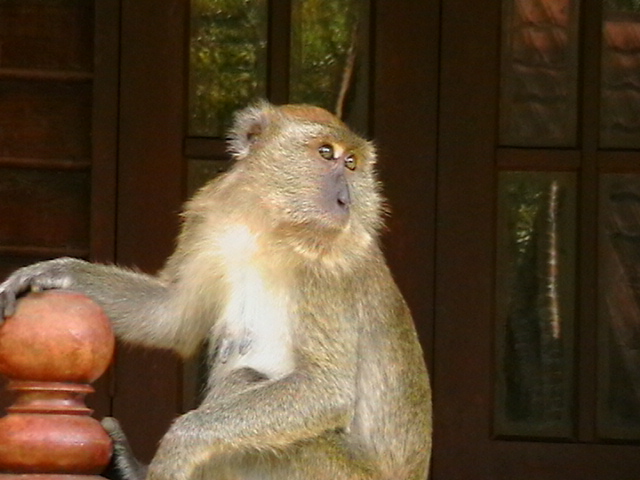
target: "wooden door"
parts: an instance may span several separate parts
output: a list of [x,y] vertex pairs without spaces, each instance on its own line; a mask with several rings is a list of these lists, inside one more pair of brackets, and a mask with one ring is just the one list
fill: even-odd
[[435,431],[434,478],[468,479],[635,479],[640,468],[637,394],[635,390],[637,311],[636,187],[640,156],[637,118],[640,107],[635,87],[640,65],[634,45],[638,29],[638,14],[633,3],[551,0],[506,0],[502,2],[472,2],[444,0],[442,15],[438,168],[435,354]]
[[[511,479],[634,478],[640,469],[636,347],[637,329],[636,250],[638,182],[637,14],[633,1],[516,0],[468,2],[456,0],[397,2],[343,0],[357,12],[358,65],[346,112],[348,121],[375,140],[392,213],[383,240],[391,268],[412,309],[431,369],[435,410],[433,479]],[[0,65],[0,211],[0,267],[5,271],[41,258],[71,254],[157,271],[173,247],[181,203],[193,188],[227,164],[223,131],[229,109],[260,95],[275,101],[327,101],[315,75],[336,78],[330,67],[315,70],[299,60],[306,26],[323,22],[299,0],[249,2],[254,11],[224,0],[218,35],[243,26],[260,38],[249,40],[259,81],[226,82],[234,101],[219,118],[207,119],[207,100],[194,94],[194,67],[213,83],[225,76],[189,61],[194,50],[206,56],[207,45],[194,42],[191,32],[206,28],[211,15],[197,9],[208,2],[130,0],[97,2],[94,7],[72,0],[54,3],[37,1],[0,3],[0,38],[4,44]],[[172,355],[119,346],[110,388],[103,387],[99,410],[121,418],[139,456],[148,461],[171,419],[194,404],[198,370],[182,366]],[[48,64],[24,43],[46,33],[46,21],[54,22],[57,42],[46,39],[59,62]],[[248,68],[241,62],[224,66],[242,74]],[[344,54],[348,36],[336,48]],[[47,228],[32,229],[44,217]],[[56,126],[49,134],[37,125]],[[22,117],[15,112],[44,112]]]

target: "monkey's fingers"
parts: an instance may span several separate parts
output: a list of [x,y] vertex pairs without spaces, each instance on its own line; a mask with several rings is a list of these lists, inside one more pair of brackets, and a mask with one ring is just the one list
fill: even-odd
[[15,275],[6,280],[5,282],[0,285],[0,323],[15,313],[17,301],[19,297],[29,292],[38,292],[49,288],[41,285],[37,281],[20,275]]
[[15,296],[8,292],[4,290],[0,290],[0,324],[3,323],[4,319],[9,316],[13,314],[15,310]]
[[76,259],[66,258],[61,258],[43,262],[23,267],[15,272],[0,285],[0,321],[14,314],[17,300],[20,296],[33,291],[38,291],[54,289],[65,289],[70,287],[73,282],[67,271],[70,265],[81,261]]
[[11,277],[0,285],[0,325],[4,320],[4,319],[11,316],[15,313],[17,300],[18,296],[23,293],[25,286],[20,278]]

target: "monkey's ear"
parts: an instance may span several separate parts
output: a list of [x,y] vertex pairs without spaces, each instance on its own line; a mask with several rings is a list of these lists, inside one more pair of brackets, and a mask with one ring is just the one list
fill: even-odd
[[252,148],[260,139],[267,127],[275,109],[269,102],[262,100],[240,111],[235,114],[233,124],[228,137],[228,150],[237,160],[248,155]]

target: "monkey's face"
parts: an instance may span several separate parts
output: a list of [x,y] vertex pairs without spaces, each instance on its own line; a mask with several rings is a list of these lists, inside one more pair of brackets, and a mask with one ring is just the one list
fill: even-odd
[[260,194],[256,208],[263,211],[282,229],[296,235],[313,237],[314,241],[325,241],[343,232],[374,237],[380,223],[381,198],[374,172],[375,154],[371,144],[352,132],[338,119],[325,110],[316,107],[291,105],[279,107],[263,104],[243,111],[238,115],[230,146],[238,159],[238,166],[251,178],[250,182]]
[[[286,175],[280,176],[277,180],[280,185],[280,195],[274,196],[279,209],[286,213],[291,221],[298,224],[313,223],[313,228],[344,229],[352,217],[352,210],[358,198],[356,188],[358,163],[362,169],[363,151],[352,143],[348,143],[329,134],[325,125],[321,132],[311,132],[315,126],[309,125],[310,134],[297,139],[289,144],[293,149],[284,157],[275,152],[273,162],[281,163],[282,159],[291,164],[281,167],[288,170]],[[283,136],[292,138],[291,130]]]

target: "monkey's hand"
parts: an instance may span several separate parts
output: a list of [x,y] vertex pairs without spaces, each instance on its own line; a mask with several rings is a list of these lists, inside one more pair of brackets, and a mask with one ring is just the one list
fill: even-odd
[[143,480],[147,472],[147,467],[136,459],[128,441],[118,421],[112,417],[105,417],[102,421],[103,426],[110,436],[113,442],[113,454],[111,462],[111,471],[106,476],[114,480]]
[[13,315],[15,311],[17,298],[31,291],[37,291],[51,289],[68,289],[73,287],[73,270],[85,262],[81,260],[66,257],[38,263],[21,268],[8,277],[0,286],[0,325],[6,317]]

